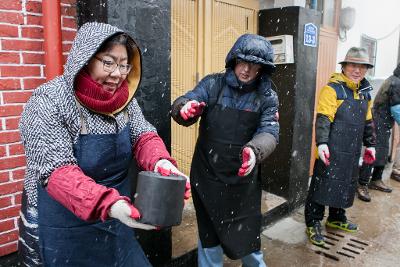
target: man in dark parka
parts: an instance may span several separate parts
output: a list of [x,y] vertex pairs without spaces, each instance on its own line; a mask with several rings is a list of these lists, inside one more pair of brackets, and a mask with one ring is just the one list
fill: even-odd
[[200,267],[209,266],[223,266],[223,252],[231,259],[241,259],[245,266],[266,266],[260,248],[261,208],[261,182],[258,175],[258,164],[267,158],[275,148],[278,141],[279,130],[278,117],[278,99],[276,93],[272,90],[270,76],[275,67],[273,63],[273,51],[270,42],[263,37],[252,34],[244,34],[236,41],[226,58],[226,72],[211,74],[202,79],[196,87],[174,101],[171,113],[175,121],[184,126],[193,125],[201,116],[199,134],[191,166],[191,176],[192,194],[196,212],[199,232],[198,253],[198,262]]
[[[368,188],[378,190],[384,192],[389,193],[393,190],[382,181],[382,176],[385,165],[388,161],[389,147],[389,142],[391,131],[395,121],[398,123],[400,122],[400,63],[396,68],[391,76],[385,80],[375,97],[373,107],[372,109],[377,138],[376,151],[376,159],[373,164],[366,164],[364,161],[360,171],[359,183],[357,191],[358,198],[367,202],[372,201],[368,191]],[[400,182],[400,175],[390,175],[395,180]]]

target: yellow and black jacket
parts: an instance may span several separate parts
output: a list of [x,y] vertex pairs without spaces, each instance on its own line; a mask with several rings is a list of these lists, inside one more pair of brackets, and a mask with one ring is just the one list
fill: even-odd
[[[368,107],[365,120],[366,120],[363,138],[363,142],[365,146],[375,146],[376,140],[371,110],[372,103],[370,95],[368,92],[372,90],[372,87],[369,82],[365,79],[358,83],[353,82],[342,73],[333,73],[328,84],[322,88],[319,98],[317,109],[316,130],[316,141],[317,145],[324,143],[328,143],[329,140],[330,128],[331,123],[334,122],[336,113],[338,109],[346,98],[351,97],[356,100],[366,96],[368,100]],[[348,96],[349,92],[351,92],[353,96]]]

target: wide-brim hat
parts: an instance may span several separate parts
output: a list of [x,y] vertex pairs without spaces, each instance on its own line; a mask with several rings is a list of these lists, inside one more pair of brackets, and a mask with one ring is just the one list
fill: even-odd
[[343,61],[339,62],[339,64],[350,63],[360,64],[367,65],[369,69],[370,68],[373,68],[374,66],[370,61],[370,59],[368,53],[366,49],[362,47],[353,47],[349,49]]

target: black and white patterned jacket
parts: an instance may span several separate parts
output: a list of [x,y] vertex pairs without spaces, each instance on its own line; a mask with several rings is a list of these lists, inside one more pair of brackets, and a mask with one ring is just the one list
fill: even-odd
[[[77,74],[89,61],[104,41],[111,36],[123,31],[108,24],[96,23],[88,23],[80,27],[69,54],[63,75],[59,76],[37,88],[26,105],[20,121],[20,131],[26,155],[27,165],[24,183],[23,204],[21,211],[21,219],[25,231],[33,230],[30,234],[21,236],[20,243],[24,246],[33,246],[31,242],[23,238],[35,237],[37,226],[37,187],[43,185],[54,170],[65,165],[78,164],[73,152],[73,145],[77,142],[81,127],[81,120],[74,93],[74,81]],[[134,70],[127,76],[129,87],[129,100],[121,111],[110,115],[96,113],[84,107],[80,108],[89,134],[101,134],[116,133],[127,125],[123,110],[127,111],[129,116],[131,143],[135,144],[141,134],[148,132],[156,132],[155,128],[145,119],[137,102],[132,96],[140,83],[141,73],[141,59],[139,47],[136,49],[133,61]],[[32,254],[32,262],[40,262],[40,259]],[[31,251],[32,247],[26,247],[27,251]]]

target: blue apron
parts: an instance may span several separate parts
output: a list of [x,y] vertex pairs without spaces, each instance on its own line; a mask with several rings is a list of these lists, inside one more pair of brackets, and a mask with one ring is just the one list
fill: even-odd
[[[45,188],[39,187],[38,192],[39,228],[39,241],[42,259],[45,266],[55,266],[59,267],[66,266],[82,267],[87,266],[115,266],[134,267],[151,266],[135,237],[134,230],[115,219],[109,219],[104,222],[100,221],[90,222],[82,220],[49,196]],[[93,179],[99,184],[117,189],[121,195],[130,196],[131,181],[127,175],[132,157],[129,124],[117,134],[86,134],[86,125],[81,113],[82,128],[78,141],[74,146],[74,154],[80,167],[85,174]],[[126,121],[130,120],[125,113]]]
[[368,92],[360,93],[360,99],[355,99],[353,95],[353,90],[349,88],[344,84],[329,83],[329,86],[336,90],[337,100],[344,100],[336,112],[334,121],[331,123],[328,146],[330,150],[329,166],[325,166],[321,159],[317,159],[316,161],[309,191],[312,192],[312,200],[321,205],[338,208],[350,208],[353,204],[354,198],[356,191],[359,169],[358,164],[362,146],[366,115],[368,110]]

